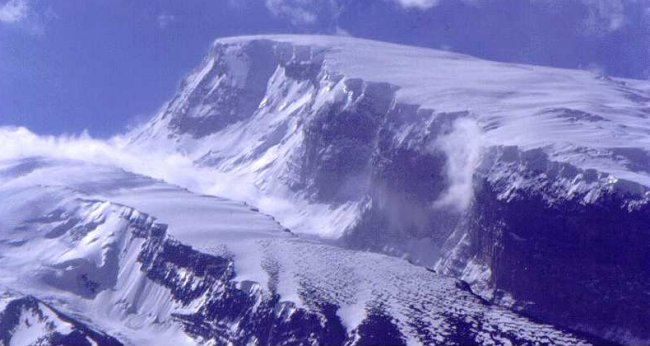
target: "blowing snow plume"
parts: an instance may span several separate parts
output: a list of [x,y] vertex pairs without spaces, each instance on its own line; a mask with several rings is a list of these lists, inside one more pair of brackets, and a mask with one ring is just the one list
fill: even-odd
[[94,139],[85,133],[77,136],[40,136],[22,127],[0,127],[0,145],[3,149],[0,153],[0,161],[37,157],[81,161],[95,164],[118,167],[126,171],[163,180],[198,193],[215,193],[228,195],[239,200],[253,200],[255,195],[255,190],[251,185],[244,183],[241,179],[237,180],[239,184],[234,184],[231,178],[213,170],[203,169],[195,166],[191,159],[178,153],[151,150],[151,148],[143,149],[135,145],[129,145],[127,140],[119,135],[107,140]]
[[447,177],[449,181],[449,186],[443,194],[434,204],[434,208],[438,208],[451,207],[458,211],[464,211],[469,205],[473,197],[473,179],[474,173],[480,161],[481,151],[481,139],[482,133],[480,128],[476,121],[470,119],[460,118],[454,123],[452,131],[435,141],[435,146],[440,148],[445,154],[447,158],[446,171]]

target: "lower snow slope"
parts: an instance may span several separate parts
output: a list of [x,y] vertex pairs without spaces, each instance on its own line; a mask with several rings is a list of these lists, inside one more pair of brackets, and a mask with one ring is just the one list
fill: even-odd
[[[117,341],[128,344],[260,343],[275,344],[454,343],[516,344],[527,343],[548,343],[573,344],[587,342],[578,336],[537,323],[481,301],[454,279],[442,276],[403,260],[373,253],[345,250],[298,237],[284,230],[272,219],[242,204],[218,198],[196,195],[178,187],[110,167],[74,161],[43,158],[27,158],[0,163],[0,198],[5,202],[0,207],[0,287],[13,296],[31,295],[39,308],[56,309],[67,314],[61,328],[81,328],[103,345]],[[28,344],[20,327],[0,331],[5,344]],[[51,334],[54,324],[42,330],[44,338]],[[48,312],[49,317],[63,315],[59,312]],[[40,336],[31,329],[29,334],[36,339]],[[111,337],[105,336],[94,329],[106,331]]]

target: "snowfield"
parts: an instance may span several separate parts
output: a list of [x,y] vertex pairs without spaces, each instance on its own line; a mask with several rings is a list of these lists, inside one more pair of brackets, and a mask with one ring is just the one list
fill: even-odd
[[[29,345],[36,339],[68,334],[74,323],[88,325],[106,335],[100,344],[182,344],[206,343],[319,344],[334,340],[351,345],[381,339],[392,332],[390,343],[471,342],[494,344],[528,342],[580,343],[586,341],[570,333],[520,317],[509,311],[487,304],[470,293],[455,279],[444,277],[400,259],[373,253],[352,251],[301,238],[283,230],[274,220],[240,203],[190,193],[181,188],[110,167],[72,161],[60,161],[42,158],[28,158],[4,163],[0,172],[0,196],[12,205],[4,204],[0,212],[3,222],[0,243],[2,258],[0,287],[8,287],[3,302],[22,297],[39,297],[40,320],[58,320],[50,305],[76,319],[38,326],[26,319],[27,330],[19,326],[3,331],[6,344]],[[233,294],[245,294],[239,304],[251,304],[246,314],[238,315],[240,307],[211,311],[205,308],[228,300]],[[265,321],[270,313],[276,331],[264,336],[251,327]],[[9,318],[8,304],[2,306],[0,322]],[[304,315],[313,314],[318,322],[315,328]],[[220,313],[230,317],[213,318]],[[328,323],[330,329],[318,330]]]
[[[650,147],[648,115],[650,84],[646,81],[612,78],[590,72],[486,61],[460,54],[345,37],[277,35],[227,38],[215,41],[213,51],[193,74],[188,77],[180,92],[169,105],[163,108],[147,134],[161,139],[169,133],[179,135],[182,149],[205,154],[204,150],[195,150],[195,146],[209,147],[223,145],[224,139],[192,141],[164,125],[175,117],[206,118],[215,117],[211,96],[227,87],[250,88],[251,79],[261,80],[265,92],[253,114],[238,114],[248,122],[272,127],[313,101],[313,108],[337,98],[355,98],[353,85],[335,82],[349,80],[370,83],[385,83],[395,94],[393,102],[439,113],[468,112],[470,117],[477,121],[484,133],[479,140],[483,146],[515,146],[525,149],[542,148],[557,161],[567,162],[582,168],[592,168],[646,185],[650,183],[648,174],[629,169],[635,159],[622,153],[616,154],[616,148],[638,148],[647,152]],[[264,70],[253,61],[259,56],[245,57],[250,51],[261,52],[264,45],[275,47],[280,65]],[[322,86],[333,90],[321,90],[308,80],[295,81],[287,73],[288,66],[292,68],[320,68],[312,74],[320,74]],[[268,85],[257,72],[272,73]],[[236,141],[241,145],[255,146],[255,142]],[[261,131],[258,135],[268,137],[270,132]],[[180,111],[182,105],[189,109]],[[233,154],[238,151],[230,146]]]

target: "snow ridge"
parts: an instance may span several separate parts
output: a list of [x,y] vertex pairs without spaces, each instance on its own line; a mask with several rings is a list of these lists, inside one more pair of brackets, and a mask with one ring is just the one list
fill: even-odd
[[[142,195],[144,188],[178,190],[174,203],[180,211],[186,202],[193,206],[195,196],[174,187],[142,177],[138,186],[107,185],[107,181],[128,183],[134,180],[120,178],[131,173],[70,161],[29,159],[3,166],[2,175],[6,179],[0,187],[0,196],[35,207],[11,221],[13,226],[0,232],[3,258],[1,271],[33,273],[32,278],[3,275],[3,284],[42,299],[70,315],[79,316],[89,325],[113,335],[120,343],[131,344],[164,342],[178,344],[212,343],[307,344],[361,344],[369,340],[390,340],[394,343],[475,343],[533,342],[586,343],[589,339],[523,318],[503,309],[483,303],[453,279],[441,276],[396,258],[370,253],[360,253],[292,236],[276,227],[266,238],[256,238],[260,251],[248,251],[257,254],[257,266],[268,273],[269,281],[251,281],[237,272],[238,261],[248,259],[237,251],[238,239],[222,240],[223,249],[202,249],[182,243],[177,238],[191,239],[192,227],[198,218],[185,219],[186,228],[176,221],[169,226],[162,224],[154,217],[110,200],[127,200],[127,194]],[[201,197],[216,210],[234,208],[218,198]],[[50,186],[47,181],[58,180],[57,174],[69,177],[68,186]],[[260,217],[259,213],[248,210],[248,220],[253,222]],[[155,203],[161,196],[145,194],[143,199]],[[213,233],[230,232],[227,228],[216,227]],[[76,169],[82,169],[84,174],[70,175]],[[85,194],[80,187],[94,194]],[[239,230],[244,237],[248,230]]]
[[[296,233],[330,239],[352,248],[387,253],[461,277],[495,302],[517,307],[542,319],[593,332],[620,342],[650,339],[646,331],[623,317],[611,327],[620,331],[602,332],[608,318],[584,303],[525,293],[534,289],[507,279],[521,274],[520,268],[503,265],[505,260],[520,264],[527,248],[541,251],[530,266],[567,284],[563,289],[592,295],[595,282],[602,268],[638,268],[649,248],[635,247],[636,255],[601,242],[604,236],[614,243],[649,243],[644,214],[648,204],[650,136],[650,85],[646,82],[605,77],[588,72],[492,62],[458,54],[349,38],[314,36],[250,36],[216,40],[204,63],[187,79],[174,99],[149,123],[131,133],[133,147],[164,148],[184,155],[203,168],[211,168],[228,177],[227,184],[216,183],[209,192],[249,202]],[[516,217],[521,213],[545,220],[555,214],[593,226],[590,231],[575,223],[564,225],[552,223],[547,227],[567,228],[574,239],[545,237],[552,232],[532,227],[539,233],[524,238],[525,222]],[[649,301],[632,291],[644,291],[647,269],[637,281],[633,270],[616,272],[615,279],[602,287],[609,292],[620,292],[615,282],[635,281],[634,289],[624,293],[632,304],[643,306]],[[565,247],[566,243],[593,244],[595,253],[611,253],[600,268],[586,267]],[[623,222],[620,227],[599,221],[599,215],[618,215]],[[554,313],[572,304],[576,324]],[[617,316],[630,316],[611,303],[606,310]],[[539,274],[527,282],[544,287]],[[234,180],[245,193],[226,187]],[[578,274],[569,269],[581,265],[586,271]],[[257,107],[240,108],[241,103]],[[563,215],[560,206],[570,209]]]

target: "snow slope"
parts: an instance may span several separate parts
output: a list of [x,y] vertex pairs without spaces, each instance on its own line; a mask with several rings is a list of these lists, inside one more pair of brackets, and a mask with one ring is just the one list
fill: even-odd
[[7,289],[2,289],[0,296],[0,325],[2,329],[0,333],[0,344],[7,345],[122,345],[119,341],[100,332],[95,331],[87,326],[64,315],[42,302],[32,297],[24,296]]
[[[93,328],[106,331],[114,343],[137,344],[295,344],[362,344],[377,340],[388,343],[479,343],[494,344],[552,342],[557,343],[579,343],[588,341],[579,336],[528,320],[504,309],[489,305],[468,292],[458,281],[437,274],[399,259],[373,253],[352,251],[301,238],[283,230],[274,220],[242,204],[214,197],[196,195],[178,187],[111,167],[75,161],[46,158],[23,158],[2,162],[0,170],[0,197],[12,204],[3,204],[0,210],[1,285],[14,295],[29,295],[41,302],[39,306],[50,320],[63,314],[50,309],[55,308]],[[26,335],[32,338],[47,337],[52,329],[63,335],[80,323],[65,319],[45,326],[29,323],[31,330],[15,329],[1,331],[6,344],[31,344]]]
[[[647,186],[650,182],[648,171],[650,86],[647,82],[609,78],[588,72],[492,62],[453,53],[343,37],[315,36],[255,36],[219,39],[199,68],[185,80],[178,93],[151,122],[131,133],[135,143],[154,148],[173,148],[199,162],[233,174],[243,184],[253,185],[263,196],[250,193],[241,197],[224,188],[221,192],[252,201],[298,232],[316,232],[321,236],[337,238],[357,220],[350,215],[359,212],[369,178],[365,171],[385,139],[390,147],[404,147],[421,152],[441,152],[447,169],[442,178],[450,180],[441,186],[452,196],[441,196],[440,204],[466,207],[472,192],[471,178],[480,160],[479,153],[495,147],[514,146],[523,151],[541,149],[552,161],[568,163],[580,169],[593,169],[619,179]],[[311,172],[309,158],[348,168],[331,182]],[[304,219],[311,219],[338,226],[315,227]],[[288,199],[289,206],[281,207],[269,196]],[[339,150],[356,150],[357,163]],[[328,211],[333,194],[340,198],[334,211]],[[293,193],[285,191],[286,186],[304,196],[296,201]],[[298,216],[283,209],[309,210]],[[388,138],[376,137],[380,130],[390,132]],[[360,120],[347,115],[354,112],[363,113]],[[463,124],[455,126],[456,117],[465,119]],[[336,127],[330,135],[326,126]]]
[[[630,171],[625,165],[624,154],[619,161],[594,156],[597,150],[634,147],[648,151],[648,115],[650,84],[644,81],[619,79],[596,75],[591,72],[492,62],[454,53],[344,37],[318,36],[254,36],[220,39],[215,42],[212,51],[197,71],[188,77],[180,92],[154,121],[156,131],[148,134],[163,137],[169,133],[183,135],[183,129],[164,127],[165,121],[181,115],[172,113],[185,105],[189,110],[183,110],[193,118],[207,118],[215,116],[209,97],[221,92],[227,79],[236,88],[249,88],[251,82],[262,82],[261,89],[266,89],[266,97],[250,101],[260,101],[256,116],[269,112],[276,113],[274,118],[287,117],[314,97],[314,91],[327,92],[315,86],[310,95],[307,80],[290,86],[271,83],[283,78],[291,79],[286,73],[287,65],[300,65],[319,70],[309,72],[321,78],[322,88],[336,83],[326,79],[360,79],[367,83],[389,83],[395,90],[395,103],[411,105],[441,113],[470,112],[485,132],[481,140],[488,146],[496,145],[517,146],[524,149],[543,148],[557,160],[571,163],[583,168],[593,168],[644,184],[649,184],[648,174]],[[269,53],[279,55],[269,57],[278,65],[264,71],[276,78],[269,83],[256,73],[254,60],[262,56],[247,56],[249,47],[265,46]],[[350,86],[335,85],[345,90],[329,93],[316,102],[326,102],[328,98],[354,96]],[[187,104],[190,98],[196,98],[202,104]],[[274,109],[268,105],[284,101]],[[246,80],[249,75],[255,76],[256,80]],[[253,114],[239,114],[243,119]],[[217,63],[226,60],[225,68]],[[285,95],[290,88],[294,95]]]
[[[344,37],[304,36],[255,36],[217,39],[202,64],[183,81],[178,92],[152,120],[129,134],[133,148],[161,149],[186,156],[202,169],[210,168],[228,178],[205,191],[251,203],[296,233],[326,238],[356,249],[368,249],[406,258],[461,278],[486,299],[519,309],[544,320],[586,330],[619,342],[646,342],[650,335],[641,321],[649,319],[650,298],[646,294],[650,276],[648,258],[650,240],[648,210],[650,178],[650,82],[618,79],[588,72],[492,62],[458,54]],[[624,305],[603,297],[616,297]]]

